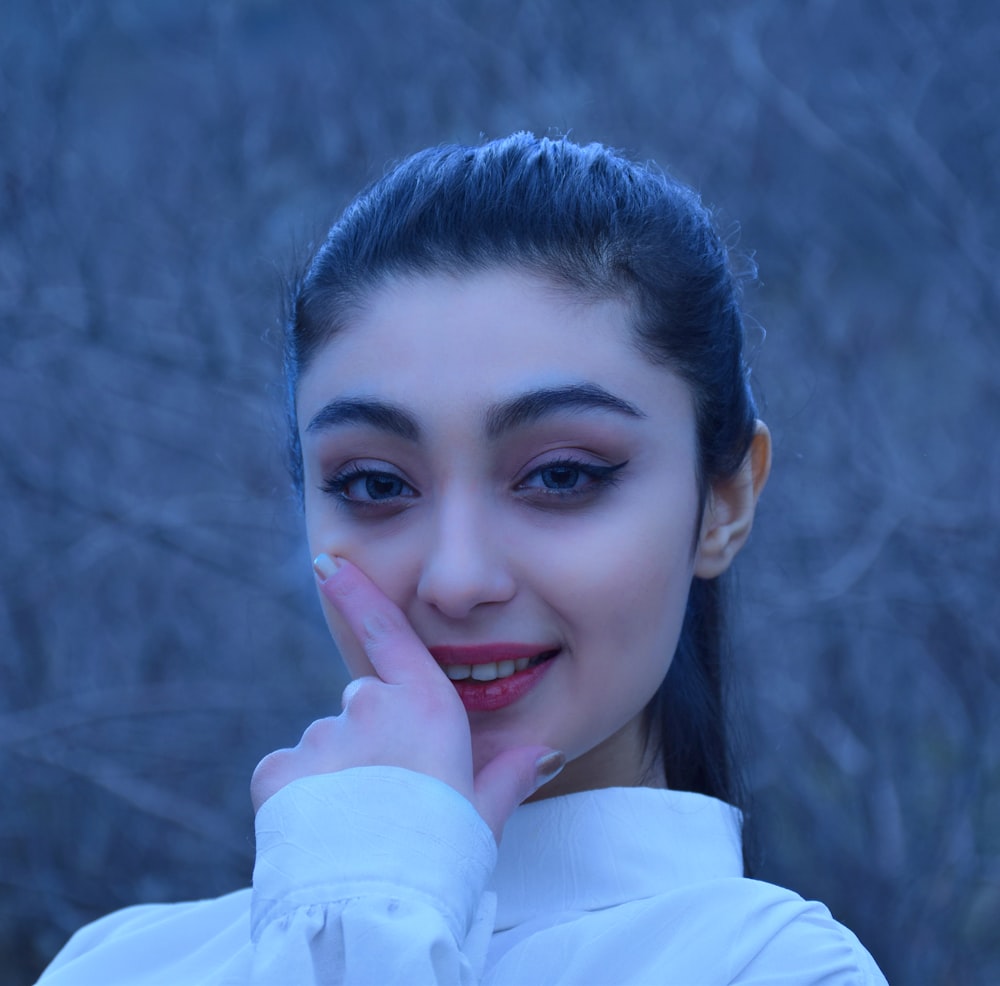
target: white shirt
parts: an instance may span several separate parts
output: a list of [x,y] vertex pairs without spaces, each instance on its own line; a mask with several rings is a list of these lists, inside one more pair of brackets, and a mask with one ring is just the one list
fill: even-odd
[[520,806],[507,824],[499,853],[488,828],[465,798],[437,780],[398,768],[367,767],[297,780],[266,802],[257,815],[257,856],[253,887],[212,901],[127,908],[84,928],[74,936],[42,977],[43,986],[199,986],[252,983],[261,986],[308,986],[331,983],[407,984],[476,983],[515,986],[534,984],[810,984],[866,986],[886,983],[874,962],[852,933],[833,920],[826,908],[780,888],[743,877],[738,812],[717,800],[690,793],[640,788],[596,790]]

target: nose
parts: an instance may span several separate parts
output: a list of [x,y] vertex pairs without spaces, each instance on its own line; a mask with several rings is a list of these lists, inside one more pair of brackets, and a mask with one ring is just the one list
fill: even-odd
[[453,499],[441,504],[434,525],[417,586],[417,597],[451,619],[464,619],[478,606],[509,601],[516,592],[516,583],[508,565],[506,553],[498,537],[498,532],[486,509],[466,499]]

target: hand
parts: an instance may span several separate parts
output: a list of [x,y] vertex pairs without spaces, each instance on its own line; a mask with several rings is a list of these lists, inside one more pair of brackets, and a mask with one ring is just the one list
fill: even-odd
[[471,802],[499,840],[504,824],[516,807],[562,767],[563,756],[544,746],[522,747],[504,751],[474,774],[468,717],[457,692],[401,612],[355,565],[337,558],[334,569],[321,583],[321,589],[362,645],[376,675],[355,679],[343,690],[341,715],[312,722],[295,748],[276,751],[263,759],[253,774],[251,791],[255,812],[270,797],[295,779],[360,766],[384,765],[399,766],[432,776],[450,785]]

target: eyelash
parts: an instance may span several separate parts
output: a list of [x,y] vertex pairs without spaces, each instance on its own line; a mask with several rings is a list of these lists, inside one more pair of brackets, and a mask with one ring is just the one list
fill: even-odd
[[337,499],[340,505],[359,512],[383,508],[390,502],[400,498],[394,497],[385,500],[360,500],[346,495],[350,485],[360,479],[380,478],[399,483],[408,488],[413,489],[406,481],[391,471],[368,468],[356,463],[353,463],[339,473],[325,480],[320,487],[322,492]]
[[620,478],[617,473],[628,464],[628,460],[608,467],[577,459],[567,457],[547,462],[535,468],[518,484],[518,488],[523,489],[527,481],[546,472],[557,470],[569,470],[579,473],[591,481],[582,488],[564,489],[541,487],[530,487],[537,492],[560,502],[549,504],[556,506],[591,497],[604,489],[618,485]]
[[[628,465],[628,460],[608,467],[579,459],[565,457],[549,461],[531,470],[515,487],[519,490],[528,490],[545,499],[536,501],[537,505],[544,507],[570,506],[593,497],[602,490],[615,486],[620,482],[619,471]],[[388,507],[400,509],[399,499],[417,499],[421,495],[401,477],[392,471],[367,468],[355,462],[320,485],[321,492],[338,499],[339,505],[358,513],[383,510]],[[346,495],[350,485],[359,479],[379,478],[400,484],[413,491],[412,495],[387,497],[381,500],[361,500]],[[591,480],[582,488],[563,489],[546,487],[527,487],[527,481],[553,470],[571,470]]]

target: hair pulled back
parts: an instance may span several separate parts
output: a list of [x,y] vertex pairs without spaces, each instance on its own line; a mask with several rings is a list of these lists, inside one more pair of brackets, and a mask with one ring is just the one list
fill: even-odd
[[[599,144],[584,145],[519,133],[475,147],[445,146],[424,150],[403,161],[359,196],[332,229],[303,276],[292,286],[285,336],[292,479],[301,495],[302,464],[295,410],[297,383],[320,349],[356,313],[379,284],[394,276],[439,273],[458,275],[500,267],[530,272],[596,300],[621,299],[630,305],[637,344],[648,359],[677,373],[689,385],[695,409],[698,446],[698,481],[703,503],[711,484],[735,474],[750,449],[756,414],[745,357],[740,284],[709,214],[693,191],[652,166],[636,164]],[[650,739],[661,750],[668,787],[705,793],[742,806],[742,789],[731,760],[724,701],[725,621],[721,581],[693,580],[680,640],[669,673],[646,711]]]

